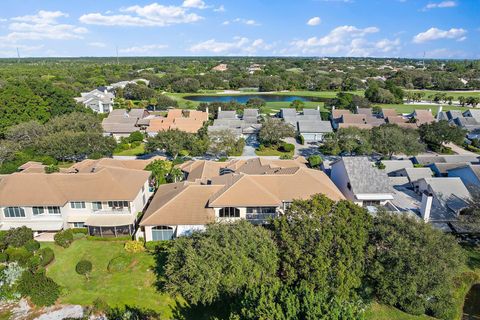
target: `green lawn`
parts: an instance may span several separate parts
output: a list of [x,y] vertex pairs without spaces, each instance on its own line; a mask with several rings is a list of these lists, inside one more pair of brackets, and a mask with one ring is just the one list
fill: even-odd
[[274,147],[274,148],[265,147],[264,150],[260,151],[259,150],[255,150],[255,154],[258,156],[279,156],[286,155],[293,156],[293,151],[291,152],[283,152],[276,149],[278,148]]
[[[176,302],[168,295],[159,293],[155,288],[156,276],[155,271],[155,261],[153,256],[147,253],[127,254],[123,248],[124,242],[96,241],[82,239],[74,242],[70,247],[65,249],[52,243],[45,243],[41,245],[51,247],[55,252],[55,261],[47,268],[47,275],[54,279],[62,288],[60,302],[72,304],[89,305],[97,298],[103,298],[111,307],[129,305],[154,310],[160,313],[163,318],[172,318],[172,307]],[[109,261],[122,254],[132,255],[132,262],[126,271],[111,273],[107,270]],[[75,270],[76,263],[82,259],[89,259],[93,265],[93,270],[88,281],[84,276],[78,275]]]
[[[440,105],[436,104],[432,105],[416,105],[396,104],[374,104],[374,106],[378,106],[382,108],[395,109],[396,109],[398,113],[410,113],[414,111],[416,109],[431,109],[433,114],[436,115],[439,109]],[[459,110],[464,111],[470,109],[466,107],[451,106],[447,105],[442,105],[443,109],[443,111],[454,110]]]
[[476,92],[467,91],[465,92],[455,92],[447,91],[429,90],[408,90],[406,91],[413,92],[421,92],[425,94],[423,98],[428,98],[428,96],[433,94],[440,93],[445,93],[449,96],[453,96],[455,100],[456,99],[461,96],[468,97],[480,97],[480,91]]
[[114,153],[115,156],[136,156],[141,155],[145,153],[145,144],[143,143],[137,147],[126,150],[115,152]]
[[434,320],[435,318],[427,316],[414,316],[401,311],[395,308],[383,305],[376,303],[372,303],[372,304],[365,314],[365,318],[368,320]]

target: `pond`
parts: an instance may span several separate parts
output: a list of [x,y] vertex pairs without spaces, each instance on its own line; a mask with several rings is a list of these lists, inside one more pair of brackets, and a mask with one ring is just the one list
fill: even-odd
[[267,102],[291,102],[295,100],[298,100],[306,102],[317,102],[326,101],[326,98],[313,97],[290,95],[266,94],[247,94],[243,95],[197,95],[187,96],[183,98],[190,101],[203,102],[226,102],[235,101],[239,103],[246,103],[250,99],[255,98],[259,98],[264,100]]
[[466,297],[463,310],[463,316],[462,320],[476,320],[480,319],[480,284],[475,284],[477,285],[472,286]]

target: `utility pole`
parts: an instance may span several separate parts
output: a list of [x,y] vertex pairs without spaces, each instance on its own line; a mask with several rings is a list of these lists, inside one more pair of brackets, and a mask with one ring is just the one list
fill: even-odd
[[118,46],[116,46],[116,51],[117,65],[119,65],[119,57],[118,50]]
[[17,53],[17,63],[21,62],[20,61],[20,54],[18,46],[16,49]]

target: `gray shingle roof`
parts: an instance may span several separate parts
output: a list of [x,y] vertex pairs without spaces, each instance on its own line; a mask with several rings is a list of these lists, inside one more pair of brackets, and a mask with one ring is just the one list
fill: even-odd
[[298,129],[300,133],[323,133],[332,132],[333,130],[330,122],[328,121],[314,120],[299,120],[298,123]]
[[219,111],[217,117],[217,119],[236,119],[236,111]]
[[385,172],[373,166],[373,164],[369,161],[367,157],[342,157],[342,160],[345,167],[352,190],[356,194],[369,194],[382,193],[380,194],[391,193],[388,176]]

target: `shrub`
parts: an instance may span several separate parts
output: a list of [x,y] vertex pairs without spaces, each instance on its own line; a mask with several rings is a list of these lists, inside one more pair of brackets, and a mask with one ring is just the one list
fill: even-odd
[[72,229],[68,229],[74,234],[81,233],[86,235],[87,233],[88,235],[88,229],[86,228],[70,228]]
[[311,168],[317,168],[323,163],[323,159],[318,155],[312,155],[308,157],[308,161]]
[[32,239],[28,241],[24,246],[28,251],[33,253],[33,252],[37,251],[40,247],[40,243],[37,241]]
[[280,150],[284,152],[292,152],[295,148],[295,146],[293,144],[285,143],[281,145]]
[[111,309],[110,308],[108,304],[104,299],[99,297],[94,300],[92,304],[93,308],[93,311],[96,313],[104,313]]
[[54,304],[59,296],[60,291],[60,287],[50,278],[46,276],[43,272],[37,273],[32,273],[28,271],[24,272],[19,280],[18,287],[19,292],[24,296],[28,296],[33,303],[38,306],[48,306]]
[[171,247],[172,243],[172,241],[166,240],[162,240],[158,241],[150,241],[145,243],[145,247],[148,251],[152,252],[157,251],[166,251]]
[[27,265],[27,267],[31,270],[37,270],[38,267],[41,266],[41,257],[39,256],[33,256],[28,260]]
[[302,145],[304,145],[305,141],[303,136],[302,135],[298,135],[298,142]]
[[92,263],[88,260],[80,260],[76,265],[75,269],[78,274],[83,275],[88,275],[92,270]]
[[130,146],[131,148],[135,148],[140,146],[141,144],[141,142],[139,141],[135,141],[131,143]]
[[7,246],[20,247],[24,246],[28,241],[33,239],[33,231],[29,228],[22,226],[22,227],[11,229],[6,232],[4,236],[4,240],[3,240],[6,244]]
[[51,248],[45,247],[47,248],[43,248],[38,251],[38,254],[41,258],[40,265],[44,267],[45,267],[51,263],[54,259],[54,252]]
[[110,272],[120,272],[126,270],[131,263],[132,259],[130,256],[124,255],[120,255],[110,260],[107,269]]
[[144,140],[144,136],[141,132],[137,131],[134,131],[136,132],[132,132],[129,136],[128,139],[130,143],[137,142],[142,142]]
[[73,234],[71,230],[69,228],[68,230],[64,230],[59,232],[55,234],[54,239],[54,240],[56,244],[65,248],[68,248],[73,241]]
[[133,240],[125,242],[124,250],[130,253],[136,253],[145,251],[145,248],[142,242]]
[[278,158],[281,160],[292,160],[293,158],[293,156],[289,154],[283,154]]
[[57,165],[51,164],[52,165],[45,166],[44,169],[45,173],[47,174],[56,173],[54,172],[59,172],[60,170],[60,169]]
[[0,252],[0,263],[3,263],[8,261],[8,254],[4,252]]
[[17,248],[15,247],[10,247],[5,250],[5,252],[8,256],[8,261],[11,262],[17,262],[22,266],[26,266],[32,256],[32,253],[27,250],[26,248],[22,247]]

